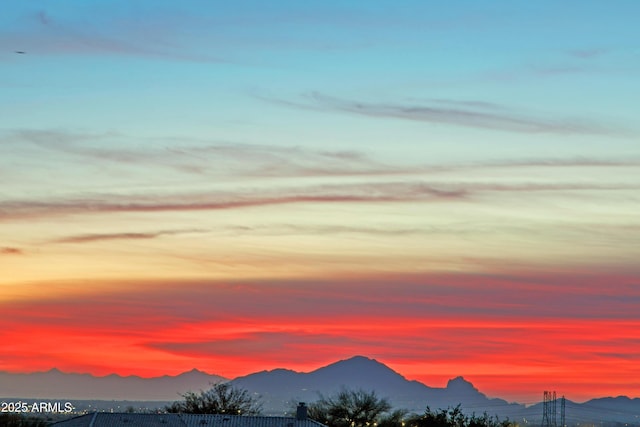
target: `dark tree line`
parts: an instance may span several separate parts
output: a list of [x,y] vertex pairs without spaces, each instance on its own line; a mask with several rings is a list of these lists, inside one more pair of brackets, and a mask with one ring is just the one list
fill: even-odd
[[470,416],[464,414],[459,405],[454,408],[442,409],[434,411],[428,407],[423,415],[413,415],[406,420],[405,425],[411,427],[512,427],[516,425],[507,419],[502,421],[496,416],[489,416],[486,412],[479,416],[474,414]]
[[486,412],[481,415],[465,415],[462,411],[460,406],[434,411],[427,407],[423,414],[408,414],[408,411],[401,409],[392,410],[392,406],[387,399],[378,397],[374,391],[352,390],[343,389],[335,395],[328,397],[320,396],[320,399],[309,406],[309,417],[330,427],[438,427],[511,427],[515,425],[507,419],[502,421],[496,416],[489,416]]
[[0,413],[0,426],[5,427],[45,427],[49,425],[49,422],[41,418],[36,417],[32,416],[27,416],[22,414],[6,413]]
[[[454,408],[440,409],[435,411],[427,407],[423,414],[408,414],[408,411],[401,409],[394,410],[388,399],[377,396],[376,391],[353,390],[343,389],[332,396],[320,396],[318,400],[308,405],[308,417],[330,427],[497,427],[512,427],[516,425],[507,419],[502,421],[496,416],[490,416],[486,413],[479,415],[465,415],[459,405]],[[167,412],[178,413],[213,414],[256,415],[260,413],[261,407],[260,401],[246,390],[235,387],[229,383],[216,383],[211,389],[197,393],[188,392],[183,395],[184,400],[175,402],[165,408]]]

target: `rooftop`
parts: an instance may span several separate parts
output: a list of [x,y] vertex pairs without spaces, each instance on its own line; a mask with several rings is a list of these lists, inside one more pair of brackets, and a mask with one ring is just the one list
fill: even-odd
[[144,427],[324,427],[324,425],[310,419],[298,420],[293,417],[261,416],[222,415],[214,414],[176,414],[172,413],[164,414],[111,413],[103,412],[95,412],[52,424],[56,427],[113,427],[117,426]]

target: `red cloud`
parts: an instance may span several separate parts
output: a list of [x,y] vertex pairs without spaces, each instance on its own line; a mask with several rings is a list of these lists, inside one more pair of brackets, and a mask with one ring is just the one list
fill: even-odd
[[12,247],[0,247],[0,255],[20,255],[24,253],[21,249],[16,248]]
[[[363,354],[383,360],[409,377],[431,383],[462,374],[486,391],[508,396],[526,384],[532,392],[553,378],[568,394],[581,395],[592,381],[617,385],[617,394],[634,394],[627,381],[640,375],[635,356],[640,352],[638,305],[640,298],[636,275],[609,275],[600,273],[512,274],[432,274],[307,281],[288,280],[223,282],[207,281],[163,282],[113,283],[119,291],[89,293],[76,299],[49,294],[0,304],[5,320],[0,339],[13,345],[4,349],[0,370],[29,371],[57,367],[66,371],[147,375],[174,374],[196,367],[230,377],[278,367],[309,370],[342,357]],[[576,370],[589,373],[588,381],[575,376]]]

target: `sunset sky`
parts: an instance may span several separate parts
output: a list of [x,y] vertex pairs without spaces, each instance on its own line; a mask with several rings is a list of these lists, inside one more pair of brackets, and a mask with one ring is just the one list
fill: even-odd
[[460,374],[489,396],[524,402],[541,401],[543,390],[554,390],[572,400],[621,395],[640,397],[640,31],[638,1],[304,1],[32,1],[3,2],[0,22],[0,371],[27,373],[58,368],[65,372],[151,376],[174,375],[195,368],[230,378],[280,366],[305,372],[354,355],[373,357],[406,376],[440,388]]

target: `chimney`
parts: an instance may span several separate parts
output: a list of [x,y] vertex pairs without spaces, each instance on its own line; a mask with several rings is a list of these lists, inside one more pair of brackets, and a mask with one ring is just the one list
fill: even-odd
[[296,412],[296,420],[300,420],[300,421],[308,419],[307,418],[307,407],[305,403],[304,402],[300,402],[297,407]]

